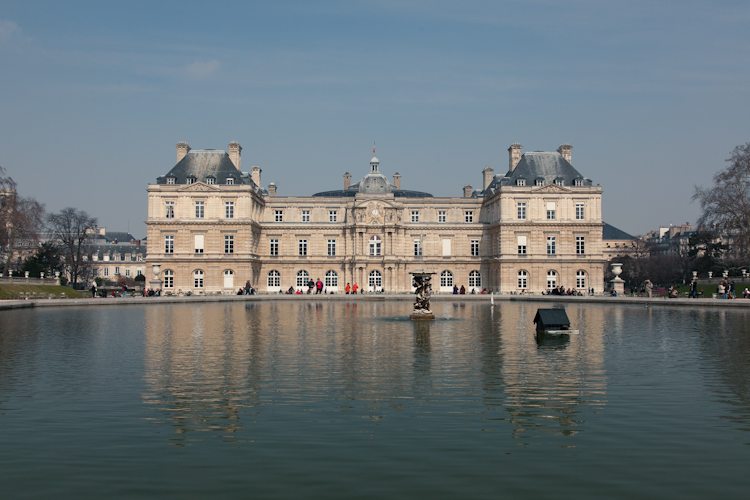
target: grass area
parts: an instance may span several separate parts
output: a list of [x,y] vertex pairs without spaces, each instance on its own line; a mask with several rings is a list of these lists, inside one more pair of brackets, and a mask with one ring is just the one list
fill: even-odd
[[0,297],[5,299],[14,298],[29,297],[46,298],[53,294],[56,297],[72,297],[76,298],[83,297],[90,297],[91,293],[85,293],[81,291],[77,291],[65,286],[43,285],[18,285],[2,284],[0,287]]
[[[704,285],[700,285],[700,283],[697,287],[698,294],[702,289],[704,293],[703,296],[705,298],[711,298],[713,294],[717,294],[718,284]],[[750,289],[750,283],[745,283],[735,282],[735,293],[737,297],[742,298],[742,293],[746,287]],[[680,295],[681,297],[689,293],[690,288],[688,284],[679,288]]]

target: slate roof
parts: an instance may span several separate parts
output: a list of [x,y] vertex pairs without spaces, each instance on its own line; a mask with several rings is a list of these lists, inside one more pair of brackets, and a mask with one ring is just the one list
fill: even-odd
[[234,178],[234,184],[249,184],[254,185],[248,173],[238,171],[226,152],[221,150],[206,149],[204,150],[192,150],[170,170],[168,174],[157,178],[157,184],[167,184],[167,177],[175,177],[174,184],[187,184],[188,177],[193,177],[195,181],[207,183],[206,179],[213,175],[215,184],[226,184],[226,181],[230,176]]
[[602,240],[631,240],[635,238],[633,236],[605,222],[602,231]]
[[580,179],[584,186],[591,186],[593,181],[584,177],[558,152],[546,152],[537,151],[524,153],[515,169],[504,174],[495,175],[493,180],[486,191],[475,191],[474,196],[482,196],[492,192],[500,186],[516,186],[518,179],[524,179],[527,186],[534,186],[537,179],[543,180],[544,184],[551,184],[558,180],[562,180],[565,187],[574,186],[576,179]]

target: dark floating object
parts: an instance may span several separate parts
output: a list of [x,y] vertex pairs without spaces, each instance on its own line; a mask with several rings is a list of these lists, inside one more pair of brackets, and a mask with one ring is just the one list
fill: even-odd
[[570,322],[564,309],[538,309],[535,317],[533,321],[536,325],[538,333],[542,333],[548,335],[559,335],[580,334],[579,330],[574,330],[570,329]]

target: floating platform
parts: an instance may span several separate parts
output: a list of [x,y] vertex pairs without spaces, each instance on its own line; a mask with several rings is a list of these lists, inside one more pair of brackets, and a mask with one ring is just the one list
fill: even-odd
[[564,335],[579,334],[579,330],[570,329],[570,322],[564,309],[538,309],[533,322],[536,324],[538,333],[547,335],[556,336]]

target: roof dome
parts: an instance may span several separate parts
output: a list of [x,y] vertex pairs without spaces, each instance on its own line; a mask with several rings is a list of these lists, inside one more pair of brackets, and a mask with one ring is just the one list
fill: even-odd
[[379,161],[377,157],[375,156],[374,155],[370,161],[371,165],[373,163],[379,163]]
[[371,172],[364,177],[359,183],[359,193],[378,194],[386,194],[391,192],[391,188],[390,184],[385,176],[378,172]]

